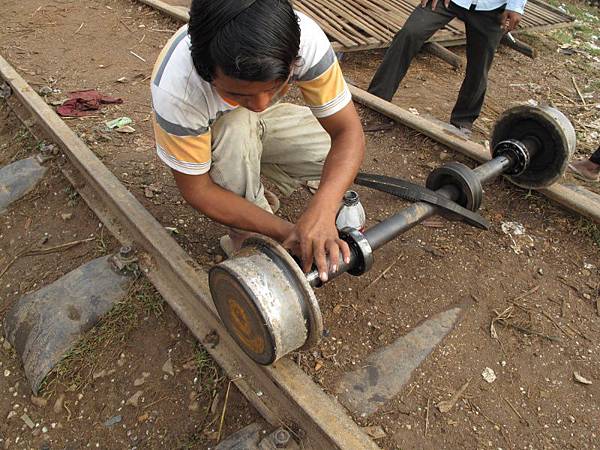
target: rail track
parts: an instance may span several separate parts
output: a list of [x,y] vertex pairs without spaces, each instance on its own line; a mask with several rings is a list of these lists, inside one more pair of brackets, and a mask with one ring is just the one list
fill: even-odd
[[[178,245],[174,239],[102,163],[83,142],[36,93],[5,59],[0,56],[0,77],[11,87],[12,95],[7,101],[21,104],[43,129],[45,136],[59,145],[71,163],[63,167],[63,172],[97,216],[121,244],[134,247],[141,269],[172,308],[201,343],[214,342],[215,332],[218,337],[218,345],[205,345],[207,350],[264,418],[273,426],[285,426],[305,448],[324,449],[334,448],[349,449],[379,448],[376,444],[350,417],[339,403],[325,392],[291,360],[284,357],[271,366],[256,365],[238,346],[220,320],[210,295],[207,273]],[[598,213],[593,204],[577,211],[589,216],[589,208]],[[458,150],[465,147],[464,143],[449,142],[449,146]],[[389,114],[390,107],[380,105],[380,112]],[[472,151],[469,155],[483,158],[478,148],[479,153]],[[150,6],[157,2],[142,1]]]

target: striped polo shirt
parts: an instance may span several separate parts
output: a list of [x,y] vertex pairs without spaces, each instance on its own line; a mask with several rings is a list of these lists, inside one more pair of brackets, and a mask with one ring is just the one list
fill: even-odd
[[[191,43],[186,24],[169,40],[156,62],[152,76],[151,87],[153,114],[153,125],[158,156],[169,167],[184,174],[199,175],[209,172],[211,163],[211,125],[224,114],[238,107],[220,96],[211,84],[202,79],[194,69],[190,49]],[[298,84],[307,105],[317,118],[329,117],[344,108],[352,99],[336,57],[325,34],[313,20],[300,12],[296,12],[301,30],[299,61],[293,68],[291,79]]]

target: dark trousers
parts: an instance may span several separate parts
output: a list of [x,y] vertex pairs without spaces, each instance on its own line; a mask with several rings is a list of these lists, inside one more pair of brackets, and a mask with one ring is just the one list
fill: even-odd
[[431,8],[431,1],[425,7],[417,6],[407,20],[404,26],[396,35],[373,79],[368,89],[370,93],[389,101],[392,99],[412,60],[426,41],[437,31],[456,17],[465,22],[467,59],[466,75],[460,90],[457,101],[451,114],[451,124],[469,128],[480,114],[487,86],[487,76],[496,50],[503,35],[500,20],[504,7],[490,11],[477,11],[464,9],[450,2],[448,9],[443,5],[443,0],[439,0],[434,12]]
[[597,150],[593,153],[589,159],[592,162],[596,164],[600,165],[600,145]]

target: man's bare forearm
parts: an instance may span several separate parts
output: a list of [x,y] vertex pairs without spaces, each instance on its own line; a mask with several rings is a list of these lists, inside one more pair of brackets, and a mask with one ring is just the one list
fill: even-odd
[[211,181],[206,181],[200,185],[186,185],[186,180],[189,184],[189,179],[176,174],[175,178],[181,192],[188,204],[213,220],[227,226],[246,231],[260,233],[281,241],[289,234],[292,224],[257,206],[240,196],[220,187]]
[[312,201],[321,207],[331,208],[337,213],[337,208],[345,192],[352,183],[364,159],[365,147],[364,136],[358,117],[352,108],[351,119],[354,119],[351,126],[331,130],[332,146],[324,165],[319,189]]

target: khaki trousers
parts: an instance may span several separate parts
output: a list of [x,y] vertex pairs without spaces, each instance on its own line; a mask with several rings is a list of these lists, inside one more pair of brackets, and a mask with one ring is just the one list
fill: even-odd
[[330,137],[307,107],[283,103],[274,105],[261,113],[256,113],[241,107],[225,114],[214,123],[211,130],[212,138],[212,162],[209,174],[214,183],[245,198],[263,209],[272,212],[264,194],[264,188],[260,178],[261,174],[271,180],[285,196],[289,195],[299,186],[307,181],[320,179],[323,165],[331,146]]

